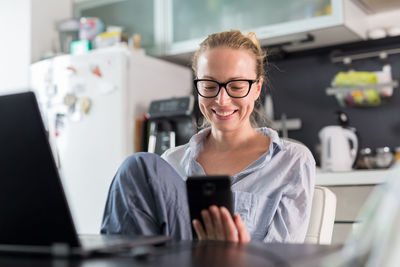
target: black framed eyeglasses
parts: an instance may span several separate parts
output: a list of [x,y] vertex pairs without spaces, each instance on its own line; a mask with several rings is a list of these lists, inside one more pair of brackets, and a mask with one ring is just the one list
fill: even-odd
[[225,83],[220,83],[214,80],[208,79],[194,79],[194,84],[198,94],[205,98],[212,98],[216,97],[219,93],[222,87],[224,87],[228,95],[233,98],[243,98],[248,95],[253,84],[259,81],[259,79],[252,80],[244,79],[239,79],[231,80]]

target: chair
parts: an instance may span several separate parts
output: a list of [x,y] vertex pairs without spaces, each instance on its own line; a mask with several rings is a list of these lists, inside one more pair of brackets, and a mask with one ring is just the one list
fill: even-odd
[[332,191],[325,187],[315,186],[310,219],[309,225],[305,240],[305,243],[314,244],[331,244],[336,208],[336,196]]

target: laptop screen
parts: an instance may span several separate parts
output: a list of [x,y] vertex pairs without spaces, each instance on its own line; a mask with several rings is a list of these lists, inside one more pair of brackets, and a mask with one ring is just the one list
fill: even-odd
[[38,245],[47,246],[56,243],[66,243],[74,247],[80,246],[62,186],[47,138],[35,96],[32,92],[9,95],[0,96],[0,244],[27,245]]

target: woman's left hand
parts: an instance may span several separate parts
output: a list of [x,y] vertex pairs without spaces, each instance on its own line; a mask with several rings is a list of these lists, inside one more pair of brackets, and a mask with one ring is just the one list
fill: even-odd
[[251,239],[249,234],[244,223],[239,214],[235,214],[233,218],[225,207],[218,207],[214,205],[211,205],[208,210],[202,210],[201,214],[205,226],[204,228],[199,220],[193,220],[193,226],[198,236],[199,240],[215,240],[248,243]]

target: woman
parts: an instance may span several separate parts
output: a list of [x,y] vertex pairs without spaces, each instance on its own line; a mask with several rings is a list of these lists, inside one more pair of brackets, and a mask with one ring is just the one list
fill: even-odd
[[227,174],[232,177],[232,189],[234,193],[234,207],[236,215],[232,219],[226,208],[213,206],[202,212],[203,224],[196,220],[191,223],[200,239],[225,240],[236,242],[247,242],[251,240],[267,242],[303,242],[307,230],[313,192],[315,172],[315,162],[309,150],[301,145],[280,139],[274,130],[267,128],[253,128],[251,124],[251,115],[254,110],[254,103],[259,98],[263,81],[263,63],[264,55],[254,34],[243,35],[238,31],[229,31],[210,35],[200,46],[193,59],[193,68],[196,78],[194,82],[197,90],[200,110],[210,126],[192,137],[188,144],[167,150],[162,157],[165,161],[153,155],[140,153],[129,158],[119,169],[111,187],[103,221],[102,233],[170,234],[177,239],[191,239],[191,234],[184,180],[190,175],[204,175]]

